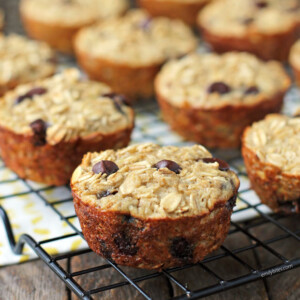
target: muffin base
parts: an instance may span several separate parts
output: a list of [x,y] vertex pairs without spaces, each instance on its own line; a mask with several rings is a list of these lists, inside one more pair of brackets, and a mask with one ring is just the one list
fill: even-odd
[[128,145],[133,127],[108,135],[97,133],[92,134],[86,137],[66,142],[60,142],[55,145],[46,144],[42,146],[35,146],[33,140],[33,136],[18,134],[0,126],[0,153],[3,160],[7,167],[14,171],[19,177],[51,185],[62,185],[68,183],[73,172],[80,162],[84,154],[89,151],[99,151],[109,149],[115,149],[124,147]]
[[151,15],[155,17],[160,16],[165,16],[169,18],[176,19],[180,19],[187,24],[192,26],[196,25],[196,21],[198,13],[203,7],[207,4],[208,0],[203,1],[198,3],[197,2],[193,3],[189,3],[182,1],[183,2],[172,1],[142,0],[138,0],[139,6],[148,11]]
[[259,57],[264,60],[272,60],[287,61],[288,59],[291,46],[295,43],[299,36],[299,26],[296,26],[291,30],[287,32],[270,35],[255,33],[249,33],[247,36],[239,37],[221,36],[210,32],[207,28],[199,26],[199,30],[202,32],[204,40],[210,44],[213,50],[219,53],[223,53],[229,51],[244,51],[249,52]]
[[245,145],[245,138],[249,129],[246,130],[243,136],[243,140],[242,153],[250,182],[252,187],[259,197],[262,203],[267,205],[275,212],[281,212],[287,214],[296,213],[300,213],[300,176],[282,173],[279,167],[261,161],[255,153]]
[[69,54],[73,54],[73,41],[74,37],[80,28],[93,24],[94,20],[89,23],[83,24],[79,24],[76,26],[64,26],[57,24],[49,24],[31,18],[25,15],[21,9],[21,15],[23,23],[25,30],[29,36],[35,39],[43,41],[47,43],[52,47],[64,53]]
[[269,113],[279,112],[281,109],[285,92],[278,93],[273,98],[260,101],[254,105],[238,105],[234,106],[230,105],[224,106],[218,109],[205,109],[186,107],[178,107],[174,106],[162,96],[158,92],[157,97],[164,119],[171,127],[175,131],[188,140],[194,141],[210,148],[236,148],[240,147],[242,134],[244,129],[255,121],[262,119]]
[[[99,207],[86,204],[81,200],[73,186],[71,184],[74,201],[75,209],[79,219],[84,236],[90,248],[99,255],[112,260],[117,264],[139,268],[148,269],[159,269],[183,265],[189,263],[196,263],[200,261],[209,253],[220,247],[227,235],[230,225],[230,219],[234,203],[215,206],[211,212],[203,216],[187,217],[183,217],[176,219],[141,219],[135,218],[120,212],[106,211],[102,211]],[[231,202],[236,202],[234,198]]]
[[156,75],[160,69],[160,64],[154,64],[146,66],[133,66],[115,63],[111,61],[99,58],[93,57],[88,54],[83,52],[78,49],[75,43],[75,50],[77,58],[79,64],[91,79],[106,83],[117,93],[123,94],[133,101],[140,97],[143,98],[148,98],[154,95],[154,88],[153,83]]
[[300,68],[296,68],[296,67],[292,65],[293,72],[296,85],[300,86]]

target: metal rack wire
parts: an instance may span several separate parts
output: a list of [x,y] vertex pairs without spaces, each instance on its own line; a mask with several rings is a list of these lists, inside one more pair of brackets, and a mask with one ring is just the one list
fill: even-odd
[[[53,187],[46,187],[38,189],[34,189],[28,182],[19,178],[9,180],[9,182],[21,181],[28,187],[28,191],[22,193],[6,195],[0,199],[24,195],[29,193],[34,194],[46,205],[50,207],[60,218],[62,222],[66,222],[74,232],[67,235],[39,241],[35,240],[29,235],[23,234],[16,243],[11,224],[7,214],[4,208],[0,206],[0,215],[4,223],[8,238],[12,251],[16,254],[21,254],[26,243],[66,285],[72,291],[82,299],[93,299],[94,294],[100,295],[102,292],[118,288],[123,286],[130,285],[136,289],[145,299],[152,299],[148,293],[138,285],[140,283],[161,276],[166,278],[181,291],[181,295],[171,298],[175,300],[192,299],[196,299],[223,291],[257,280],[290,270],[300,266],[300,252],[296,253],[296,257],[289,259],[277,251],[272,245],[276,242],[291,238],[300,244],[300,230],[292,230],[283,225],[279,220],[285,217],[281,215],[269,215],[262,212],[260,208],[261,204],[252,205],[242,196],[251,189],[245,189],[239,192],[239,198],[245,205],[245,207],[234,211],[233,214],[237,213],[243,210],[253,209],[258,213],[259,217],[249,222],[239,223],[231,222],[231,228],[229,232],[229,236],[239,233],[248,238],[250,242],[246,246],[230,248],[226,246],[221,246],[219,253],[211,255],[198,264],[167,269],[160,272],[149,271],[145,275],[134,277],[127,273],[120,267],[110,260],[105,260],[105,263],[73,272],[70,269],[70,263],[64,268],[60,262],[67,259],[69,262],[73,257],[86,255],[91,252],[90,248],[71,253],[53,256],[46,251],[44,246],[54,241],[63,240],[75,236],[84,238],[81,231],[74,226],[72,220],[78,217],[75,215],[65,215],[58,210],[57,206],[63,203],[71,202],[72,198],[58,200],[54,202],[50,202],[43,196],[42,192]],[[214,278],[216,283],[196,289],[190,289],[188,282],[182,282],[176,278],[173,274],[194,267],[200,268]],[[103,286],[96,286],[86,290],[77,280],[78,277],[97,272],[106,269],[113,269],[121,276],[122,280]],[[218,269],[209,267],[209,263],[220,260],[225,257],[230,257],[244,269],[246,273],[227,280],[218,275]],[[279,263],[274,264],[266,268],[256,268],[252,266],[239,255],[254,249],[263,249],[276,258]],[[269,239],[264,240],[257,237],[251,233],[252,229],[264,224],[273,224],[283,233]],[[239,176],[246,175],[240,171]],[[7,180],[0,183],[7,183]]]

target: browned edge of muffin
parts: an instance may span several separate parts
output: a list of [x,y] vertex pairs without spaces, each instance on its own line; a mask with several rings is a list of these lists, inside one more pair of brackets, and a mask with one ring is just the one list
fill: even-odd
[[246,137],[251,128],[249,126],[244,132],[242,140],[242,154],[250,182],[252,187],[259,197],[262,203],[267,205],[275,212],[282,212],[287,214],[294,213],[300,213],[300,176],[283,173],[279,167],[269,163],[262,162],[253,150],[246,146]]
[[285,62],[288,60],[290,49],[291,47],[299,37],[300,26],[297,24],[291,29],[285,32],[274,34],[263,34],[255,32],[249,32],[249,34],[245,36],[239,37],[221,36],[213,33],[207,28],[198,24],[199,29],[203,36],[204,40],[210,44],[214,51],[221,53],[229,51],[244,51],[249,52],[259,57],[264,60],[271,60],[273,59]]
[[157,97],[162,113],[164,119],[171,127],[175,131],[188,140],[194,141],[210,148],[238,148],[241,144],[241,138],[243,131],[246,127],[254,122],[264,118],[264,116],[270,113],[280,112],[283,103],[283,99],[287,89],[276,94],[271,99],[264,99],[260,102],[249,105],[245,104],[235,105],[228,105],[217,108],[207,109],[197,108],[193,108],[187,105],[182,107],[178,107],[171,104],[164,96],[160,95],[158,88],[158,81],[155,82],[156,87]]
[[92,20],[90,23],[80,24],[76,26],[70,26],[62,24],[57,24],[47,23],[46,19],[45,22],[33,19],[28,16],[20,9],[21,16],[22,20],[25,30],[29,36],[35,39],[43,41],[47,43],[52,47],[64,53],[69,54],[73,54],[74,50],[73,49],[73,41],[74,37],[80,28],[93,24],[96,20]]
[[234,205],[235,205],[236,195],[223,204],[218,204],[207,214],[203,216],[183,217],[175,219],[168,218],[156,219],[144,219],[136,218],[120,212],[103,211],[95,206],[86,204],[81,200],[75,187],[71,184],[72,191],[76,213],[79,219],[84,236],[90,248],[98,254],[119,264],[138,268],[149,269],[160,269],[183,265],[189,263],[196,263],[202,260],[206,255],[220,247],[227,235],[230,225],[230,219]]
[[97,57],[94,57],[82,51],[77,47],[75,41],[75,52],[79,64],[91,79],[107,83],[115,92],[123,94],[133,101],[139,98],[151,98],[154,94],[154,88],[153,84],[155,76],[160,71],[161,64],[153,64],[141,66],[132,66],[115,62]]
[[160,16],[165,16],[169,18],[176,19],[180,19],[190,26],[196,25],[196,21],[198,13],[209,1],[209,0],[202,1],[198,2],[190,2],[190,3],[182,1],[183,2],[172,1],[164,0],[166,1],[148,0],[138,0],[139,6],[148,11],[151,15],[155,17]]
[[69,141],[63,141],[53,145],[47,143],[44,145],[35,145],[34,136],[32,135],[18,134],[0,125],[0,154],[5,164],[22,178],[57,186],[69,183],[73,171],[81,161],[84,154],[90,151],[99,151],[109,149],[115,149],[124,147],[128,145],[134,125],[133,123],[132,126],[114,133],[109,134],[97,133],[93,133],[81,138],[77,138]]
[[294,77],[295,81],[295,84],[299,86],[300,86],[300,68],[297,67],[293,65],[291,65],[292,67]]

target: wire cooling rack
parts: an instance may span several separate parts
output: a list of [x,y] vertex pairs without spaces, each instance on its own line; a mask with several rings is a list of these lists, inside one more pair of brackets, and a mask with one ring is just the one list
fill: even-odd
[[[95,265],[72,272],[70,267],[72,258],[88,255],[92,250],[85,249],[62,255],[52,255],[45,250],[47,244],[67,239],[76,236],[84,239],[82,233],[74,224],[75,215],[65,215],[56,207],[62,204],[72,202],[72,198],[60,199],[50,202],[42,193],[54,187],[46,187],[35,190],[27,181],[17,178],[4,181],[0,181],[0,184],[16,181],[20,181],[28,187],[28,191],[16,194],[5,195],[2,199],[20,196],[30,193],[36,195],[43,203],[51,208],[60,218],[62,222],[66,222],[72,229],[72,233],[45,240],[36,240],[27,234],[20,235],[19,241],[15,241],[11,224],[7,213],[4,208],[0,206],[0,215],[3,220],[7,235],[12,251],[16,254],[21,254],[26,243],[66,285],[73,292],[82,299],[93,299],[94,295],[100,296],[104,291],[114,290],[127,285],[131,285],[147,300],[153,299],[145,289],[141,288],[140,283],[162,276],[166,278],[168,283],[176,286],[180,291],[179,295],[171,299],[196,299],[213,294],[257,280],[290,270],[300,266],[300,229],[296,230],[287,227],[280,221],[286,216],[280,215],[272,215],[262,212],[260,203],[253,205],[243,195],[251,190],[246,189],[239,191],[239,198],[245,206],[234,211],[233,214],[249,210],[255,210],[260,217],[248,222],[238,223],[232,221],[228,238],[238,233],[247,238],[248,244],[236,247],[221,246],[218,252],[211,255],[198,264],[166,269],[161,272],[151,271],[145,271],[142,276],[133,276],[111,260],[103,259],[103,263],[95,262]],[[96,285],[87,289],[80,284],[80,277],[107,269],[112,269],[120,275],[119,281],[103,285]],[[193,289],[189,288],[190,284],[187,279],[183,281],[178,279],[175,275],[195,267],[200,269],[214,279],[214,284],[199,283],[198,289],[193,283]],[[266,268],[252,266],[241,254],[251,250],[264,251],[275,258],[274,263]],[[237,274],[228,280],[219,275],[222,264],[217,264],[211,268],[211,262],[215,262],[227,257],[234,260],[244,274]],[[284,241],[290,238],[294,239],[298,245],[295,249],[295,257],[289,258],[278,252],[273,245],[277,242]],[[268,239],[264,239],[255,235],[251,231],[255,228],[267,224],[272,224],[278,228],[278,235]],[[234,166],[236,158],[234,158],[229,162]],[[240,177],[246,175],[242,172],[238,172]],[[61,262],[68,260],[67,266]]]
[[[240,214],[253,215],[254,211],[258,217],[247,221],[240,222],[232,221],[230,230],[227,239],[221,248],[208,256],[201,263],[163,270],[162,272],[146,271],[139,273],[132,272],[132,268],[124,268],[107,259],[95,260],[94,264],[72,270],[72,262],[77,258],[83,259],[91,254],[91,249],[84,249],[71,253],[55,255],[51,254],[47,246],[57,241],[66,241],[72,237],[84,238],[78,226],[74,225],[77,220],[77,216],[73,214],[67,214],[58,208],[61,204],[71,205],[72,198],[58,198],[50,201],[44,194],[54,187],[38,187],[22,179],[16,177],[11,179],[0,180],[0,185],[19,182],[27,187],[26,192],[11,193],[1,197],[0,200],[4,200],[25,195],[34,195],[45,205],[49,207],[59,218],[69,226],[71,233],[44,240],[36,239],[27,234],[21,235],[17,241],[13,233],[12,224],[5,209],[0,205],[0,216],[3,222],[12,251],[16,254],[22,254],[26,245],[32,249],[44,262],[66,285],[69,289],[82,299],[100,298],[106,291],[116,291],[125,286],[131,286],[145,299],[155,299],[151,294],[150,290],[156,287],[151,283],[153,279],[163,277],[172,299],[196,299],[218,293],[256,280],[260,280],[273,275],[291,270],[300,266],[300,228],[292,228],[284,222],[289,218],[282,215],[266,213],[265,207],[257,201],[254,205],[247,196],[252,189],[245,187],[239,191],[239,201],[241,205],[233,212],[233,220],[240,219],[235,217]],[[16,12],[18,0],[0,0],[1,7],[7,12],[6,25],[6,32],[23,32]],[[81,279],[93,275],[97,278],[101,271],[115,272],[119,279],[105,284],[100,284],[95,281],[93,286],[86,287]],[[294,239],[294,255],[287,255],[278,250],[278,243],[284,243],[290,239]],[[235,264],[237,272],[231,272],[230,278],[224,276],[222,260],[229,259]],[[185,274],[201,272],[205,274],[205,280],[199,280],[198,284],[190,283],[191,277]],[[274,227],[276,235],[270,236],[264,232],[258,235],[257,231],[265,226]],[[272,258],[267,265],[263,265],[258,257],[263,253]],[[235,168],[240,178],[247,176],[241,169]],[[230,166],[235,166],[238,157],[229,160]],[[237,243],[225,243],[231,239],[239,240]],[[255,258],[254,262],[247,258],[254,253]],[[149,281],[148,289],[140,286]],[[147,141],[151,141],[151,136],[144,135]],[[175,296],[173,292],[176,288],[177,292]],[[7,167],[0,166],[0,170]]]

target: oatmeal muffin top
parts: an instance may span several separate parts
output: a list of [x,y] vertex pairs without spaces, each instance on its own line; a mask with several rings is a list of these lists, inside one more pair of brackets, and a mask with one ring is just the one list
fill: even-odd
[[55,72],[54,53],[48,45],[42,42],[33,41],[19,35],[13,34],[7,36],[0,34],[0,84],[5,84],[11,82],[24,83],[28,82],[49,76]]
[[55,23],[66,26],[80,26],[81,24],[85,24],[117,16],[125,12],[128,7],[128,0],[50,0],[21,0],[21,10],[27,17],[47,23]]
[[110,134],[133,126],[133,110],[125,104],[124,97],[110,93],[110,89],[107,85],[97,82],[82,80],[79,72],[75,69],[67,69],[62,73],[49,78],[25,85],[18,86],[15,90],[7,93],[0,101],[0,126],[8,129],[16,133],[28,135],[38,134],[44,131],[46,140],[49,144],[53,145],[63,141],[68,141],[81,137],[88,137],[95,133]]
[[296,24],[299,24],[300,16],[300,4],[298,0],[223,0],[221,1],[216,1],[208,5],[199,13],[198,22],[202,27],[210,29],[209,31],[222,36],[235,36],[239,37],[258,32],[264,34],[270,34],[286,32],[294,28]]
[[251,54],[238,52],[229,52],[222,55],[212,54],[191,54],[181,59],[168,62],[161,70],[156,79],[156,92],[161,96],[174,105],[179,107],[188,106],[206,108],[204,109],[216,108],[228,105],[250,105],[269,98],[280,92],[286,91],[290,85],[290,80],[284,69],[280,63],[274,61],[266,62],[262,61]]
[[77,50],[84,52],[93,57],[111,60],[115,62],[138,66],[159,63],[159,64],[170,58],[183,55],[196,49],[197,45],[197,40],[189,27],[179,20],[172,20],[162,17],[152,18],[145,12],[141,10],[132,10],[122,17],[106,21],[99,24],[82,29],[78,34],[76,40],[76,46]]
[[161,147],[155,144],[146,144],[134,145],[117,151],[109,150],[98,153],[89,153],[84,156],[82,163],[74,172],[71,180],[72,188],[84,203],[96,206],[103,210],[116,211],[144,219],[149,218],[177,218],[187,216],[197,216],[209,213],[218,204],[223,205],[230,199],[236,195],[239,185],[239,181],[235,173],[230,170],[226,162],[216,159],[202,146],[198,145],[180,148],[172,146]]
[[287,116],[276,114],[272,114],[267,116],[264,120],[255,123],[245,131],[243,139],[244,146],[252,149],[262,162],[271,164],[277,166],[284,173],[300,176],[300,117],[296,117],[292,118]]
[[299,40],[292,46],[289,59],[290,64],[293,64],[291,65],[297,68],[300,68],[300,40]]

